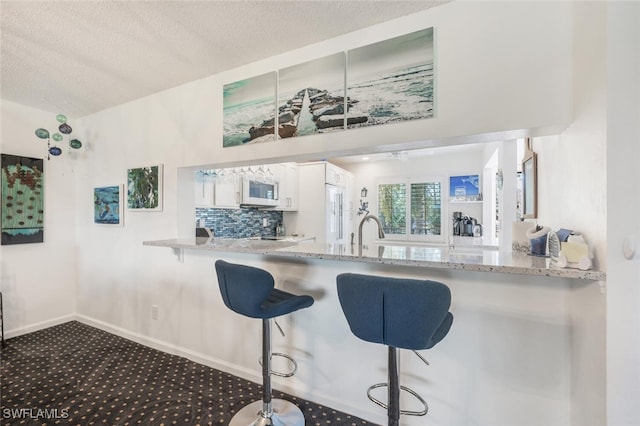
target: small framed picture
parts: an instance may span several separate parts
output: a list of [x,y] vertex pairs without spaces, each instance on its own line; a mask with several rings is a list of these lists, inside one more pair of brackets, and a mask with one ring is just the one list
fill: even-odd
[[480,180],[478,175],[463,175],[461,176],[450,176],[450,180],[449,191],[450,201],[455,201],[459,202],[466,201],[481,201]]
[[94,223],[100,225],[119,226],[123,226],[124,194],[124,185],[119,185],[99,187],[94,188]]
[[127,174],[127,210],[134,211],[162,211],[163,206],[162,202],[163,184],[163,164],[128,169]]

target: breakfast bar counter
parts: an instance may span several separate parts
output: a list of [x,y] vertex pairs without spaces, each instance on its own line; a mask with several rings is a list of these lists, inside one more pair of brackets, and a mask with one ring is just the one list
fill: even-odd
[[415,245],[401,245],[397,242],[385,244],[365,244],[360,251],[358,245],[344,244],[320,244],[297,238],[288,238],[277,240],[214,238],[191,238],[146,241],[142,243],[147,246],[168,247],[173,249],[180,258],[184,255],[184,249],[220,252],[245,253],[294,258],[306,258],[415,267],[484,272],[554,277],[587,280],[606,281],[606,272],[597,270],[583,270],[557,267],[550,258],[531,256],[527,254],[507,252],[470,247],[458,247]]
[[[522,423],[523,413],[541,413],[534,423],[564,426],[570,423],[547,421],[549,412],[559,418],[568,417],[567,402],[571,397],[570,377],[581,353],[575,347],[600,356],[606,336],[603,324],[604,311],[597,302],[605,296],[605,271],[565,269],[554,266],[551,259],[501,251],[484,247],[422,245],[383,239],[364,244],[361,253],[357,244],[322,244],[298,238],[276,240],[186,237],[173,239],[144,241],[145,254],[167,272],[153,284],[152,298],[167,292],[167,309],[175,312],[173,322],[150,321],[150,325],[173,331],[182,339],[193,334],[192,351],[211,357],[211,366],[253,381],[259,381],[255,340],[260,336],[260,327],[251,319],[240,316],[226,308],[216,284],[215,261],[219,260],[263,269],[273,276],[277,288],[288,293],[312,296],[315,301],[312,307],[288,316],[285,322],[286,337],[278,336],[273,343],[280,352],[295,354],[300,367],[296,376],[286,379],[274,378],[275,388],[352,414],[377,424],[385,424],[384,411],[368,400],[366,390],[368,384],[386,381],[386,350],[355,338],[341,310],[337,286],[337,276],[347,273],[384,277],[430,280],[444,283],[452,292],[451,311],[455,318],[451,332],[444,341],[427,354],[434,368],[429,368],[409,351],[403,351],[401,382],[425,397],[434,413],[446,413],[432,423],[442,425],[461,425],[469,423],[466,413],[467,397],[479,398],[488,406],[497,406],[508,399],[517,410],[489,410],[481,423],[504,426]],[[419,426],[424,419],[407,419],[406,426]],[[159,251],[148,247],[165,247]]]

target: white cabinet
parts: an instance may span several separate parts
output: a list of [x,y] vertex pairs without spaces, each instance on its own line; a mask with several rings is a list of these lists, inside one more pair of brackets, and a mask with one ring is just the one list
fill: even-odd
[[348,172],[334,165],[329,163],[325,163],[325,183],[341,187],[346,187],[347,183],[347,178]]
[[242,194],[241,193],[241,181],[236,177],[230,177],[216,181],[214,193],[214,206],[218,208],[239,208],[241,201]]
[[299,176],[297,163],[284,163],[277,165],[275,173],[279,181],[278,196],[278,203],[277,210],[288,211],[297,211],[299,204]]
[[194,186],[194,205],[197,207],[214,207],[214,185],[213,181],[204,177],[200,173],[196,173],[195,181]]
[[240,181],[236,178],[216,179],[208,179],[197,173],[194,184],[194,203],[195,207],[213,208],[239,208],[241,197]]

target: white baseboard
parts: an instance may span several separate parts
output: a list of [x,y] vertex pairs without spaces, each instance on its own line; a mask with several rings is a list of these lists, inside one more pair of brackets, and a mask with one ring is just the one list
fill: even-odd
[[194,362],[211,367],[254,382],[261,383],[262,377],[255,372],[220,359],[216,358],[188,349],[154,338],[148,337],[114,325],[79,314],[76,314],[75,319],[80,322],[97,328],[110,333],[163,352],[184,357]]
[[62,316],[48,320],[25,326],[10,330],[5,330],[5,339],[7,339],[30,333],[50,327],[62,324],[76,319],[76,315],[72,314]]

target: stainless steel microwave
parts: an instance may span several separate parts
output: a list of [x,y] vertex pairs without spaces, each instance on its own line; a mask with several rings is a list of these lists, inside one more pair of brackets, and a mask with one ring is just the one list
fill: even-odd
[[250,177],[244,177],[242,185],[242,204],[247,206],[270,207],[278,206],[278,183]]

